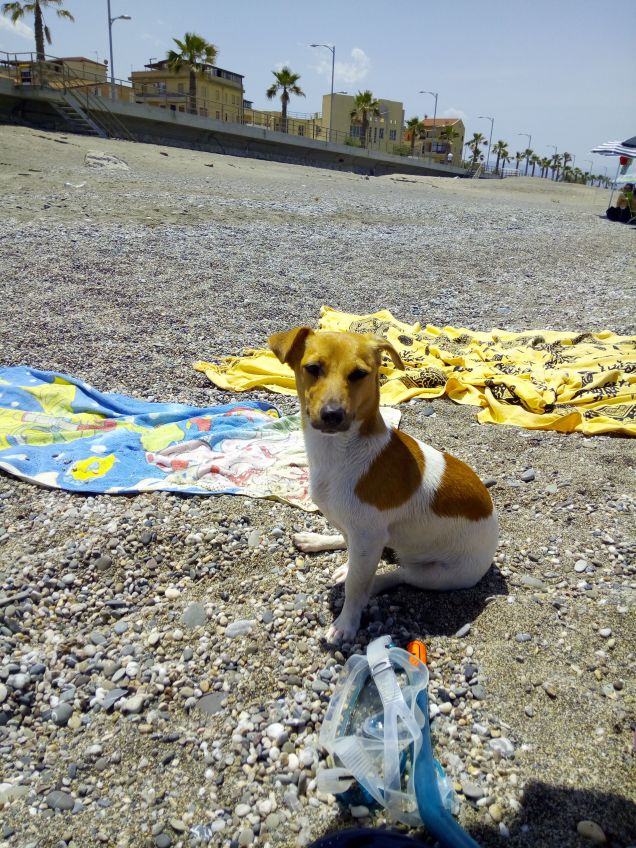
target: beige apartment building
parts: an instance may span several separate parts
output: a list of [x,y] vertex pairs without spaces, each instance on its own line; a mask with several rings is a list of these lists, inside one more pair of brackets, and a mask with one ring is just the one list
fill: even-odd
[[[425,158],[441,164],[448,164],[461,165],[463,153],[465,134],[465,128],[461,118],[434,118],[425,117],[420,124],[421,129],[416,134],[414,153]],[[405,134],[405,140],[410,146],[412,130],[406,129]]]
[[[331,94],[323,95],[322,126],[327,137],[331,119],[332,140],[337,143],[360,144],[362,127],[351,118],[351,114],[355,107],[355,96],[347,94],[333,93],[333,111]],[[403,142],[404,108],[401,102],[378,98],[380,116],[375,117],[370,115],[366,146],[391,152],[392,145],[399,145]]]
[[190,78],[189,70],[184,67],[178,73],[169,69],[167,60],[161,60],[144,66],[146,70],[132,72],[130,76],[134,91],[134,102],[141,103],[180,112],[191,112],[195,110],[197,115],[235,123],[242,123],[243,119],[244,99],[243,76],[211,65],[205,65],[202,72],[196,75],[196,104],[189,104]]

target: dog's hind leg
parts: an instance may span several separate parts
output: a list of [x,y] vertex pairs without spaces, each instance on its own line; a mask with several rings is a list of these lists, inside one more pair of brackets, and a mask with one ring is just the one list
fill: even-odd
[[295,546],[302,551],[306,553],[315,552],[341,550],[346,549],[347,545],[345,538],[341,535],[331,535],[308,532],[301,532],[294,534],[293,539]]

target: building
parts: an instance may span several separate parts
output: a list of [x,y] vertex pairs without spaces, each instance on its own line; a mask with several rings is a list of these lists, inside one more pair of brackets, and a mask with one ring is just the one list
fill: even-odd
[[[100,62],[80,56],[72,57],[47,58],[43,61],[35,60],[21,61],[17,59],[7,64],[6,68],[11,70],[11,74],[19,84],[38,86],[44,85],[69,91],[75,91],[79,96],[84,91],[94,95],[110,98],[111,92],[107,62]],[[117,98],[129,101],[131,97],[131,88],[119,82],[115,83],[115,93]]]
[[[444,118],[438,117],[434,119],[426,116],[421,122],[422,129],[416,133],[416,139],[414,149],[415,154],[440,164],[448,164],[461,165],[463,154],[465,131],[464,123],[458,118]],[[410,144],[412,131],[407,129],[405,133],[405,141]],[[453,156],[449,161],[449,154]]]
[[[332,142],[361,146],[361,125],[352,119],[351,114],[355,107],[355,96],[347,94],[334,93],[332,111],[332,96],[328,94],[323,96],[322,124],[327,133],[331,124]],[[400,146],[403,142],[404,110],[402,102],[383,99],[378,99],[380,115],[378,117],[370,116],[366,144],[367,148],[393,152],[393,146]]]
[[[288,112],[286,134],[325,141],[327,134],[324,128],[322,117],[319,113],[309,114]],[[244,124],[257,126],[276,131],[285,131],[282,126],[282,115],[281,110],[255,110],[250,102],[245,101]]]
[[181,112],[191,112],[202,116],[235,123],[242,123],[244,106],[243,91],[243,76],[211,65],[204,65],[202,72],[196,73],[196,102],[190,105],[190,73],[188,67],[183,67],[178,73],[169,69],[167,59],[145,65],[145,71],[133,71],[130,76],[134,92],[134,102],[150,105]]

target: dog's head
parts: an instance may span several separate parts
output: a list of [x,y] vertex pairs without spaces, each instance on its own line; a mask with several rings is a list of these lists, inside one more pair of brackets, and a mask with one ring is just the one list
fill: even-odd
[[269,345],[280,361],[289,365],[295,372],[297,389],[303,413],[303,423],[308,423],[317,430],[331,434],[348,430],[354,422],[359,422],[364,431],[371,432],[377,421],[379,402],[379,384],[378,373],[382,351],[386,351],[399,369],[405,368],[397,352],[388,341],[369,335],[364,335],[346,332],[315,332],[308,327],[298,327],[288,331],[274,334],[269,339]]

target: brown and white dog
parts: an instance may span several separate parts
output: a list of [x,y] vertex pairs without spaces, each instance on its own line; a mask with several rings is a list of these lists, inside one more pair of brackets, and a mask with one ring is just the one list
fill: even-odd
[[[348,548],[349,560],[333,574],[337,582],[345,582],[345,601],[341,613],[327,632],[328,641],[351,641],[359,628],[361,613],[371,596],[404,582],[428,591],[462,589],[474,586],[490,567],[498,542],[498,525],[489,492],[474,472],[461,461],[388,426],[382,420],[379,404],[379,370],[382,352],[387,351],[397,368],[405,368],[397,352],[388,342],[372,336],[351,333],[315,332],[304,326],[270,336],[269,345],[280,361],[293,368],[302,412],[302,424],[310,471],[310,495],[327,519],[342,532],[342,537],[300,532],[293,541],[305,552]],[[393,572],[375,576],[385,546],[394,550],[400,566]]]

